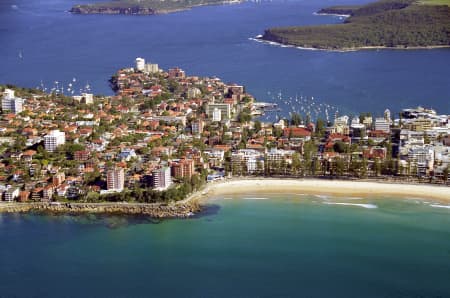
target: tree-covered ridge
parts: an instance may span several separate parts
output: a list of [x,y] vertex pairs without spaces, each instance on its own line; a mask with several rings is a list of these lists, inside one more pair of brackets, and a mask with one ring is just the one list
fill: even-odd
[[196,6],[220,4],[231,2],[239,2],[237,1],[211,0],[167,0],[163,1],[157,0],[114,0],[112,1],[81,5],[75,5],[70,11],[77,14],[139,14],[144,15],[160,13],[165,13],[188,9]]
[[437,5],[418,5],[411,0],[386,0],[367,5],[352,11],[349,18],[342,24],[314,26],[273,28],[266,30],[263,39],[297,46],[327,49],[351,49],[369,47],[394,47],[398,48],[438,46],[450,46],[450,7]]

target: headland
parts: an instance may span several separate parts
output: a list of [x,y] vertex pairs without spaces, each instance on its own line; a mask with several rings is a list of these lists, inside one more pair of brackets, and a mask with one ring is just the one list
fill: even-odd
[[185,0],[179,1],[166,1],[144,0],[115,0],[117,1],[103,2],[91,4],[75,5],[69,11],[74,14],[106,14],[115,15],[119,14],[124,15],[149,15],[171,13],[190,9],[198,6],[213,5],[217,5],[239,3],[242,1],[238,0],[233,0],[229,1],[225,0],[197,0],[189,1]]
[[305,48],[311,48],[327,50],[350,51],[369,49],[424,49],[450,47],[450,8],[445,0],[441,4],[428,1],[419,2],[414,0],[382,0],[377,2],[361,6],[337,6],[321,9],[316,14],[326,14],[346,16],[344,23],[314,26],[299,26],[272,28],[266,30],[261,38],[263,40]]

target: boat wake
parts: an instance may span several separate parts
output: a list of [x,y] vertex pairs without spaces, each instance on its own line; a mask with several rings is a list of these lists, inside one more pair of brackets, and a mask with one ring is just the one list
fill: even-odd
[[341,52],[343,53],[353,51],[357,51],[355,50],[336,50],[316,48],[309,47],[305,47],[290,45],[286,45],[281,43],[265,40],[262,39],[262,36],[258,35],[259,36],[247,38],[249,39],[249,40],[261,43],[267,44],[272,46],[276,46],[284,48],[294,48],[300,50],[316,51],[335,52]]
[[245,200],[268,200],[268,198],[260,198],[257,197],[253,198],[242,198]]

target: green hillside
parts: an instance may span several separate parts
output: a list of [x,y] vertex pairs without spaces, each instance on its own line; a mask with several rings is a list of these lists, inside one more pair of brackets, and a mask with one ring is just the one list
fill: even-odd
[[[263,39],[297,46],[324,49],[355,49],[369,47],[405,48],[416,47],[450,46],[450,6],[421,4],[410,0],[383,0],[351,10],[350,17],[340,24],[313,26],[272,28],[265,31]],[[424,0],[428,1],[438,1],[449,2],[450,0]],[[327,13],[328,9],[323,9],[322,12]],[[331,11],[338,11],[335,6]]]

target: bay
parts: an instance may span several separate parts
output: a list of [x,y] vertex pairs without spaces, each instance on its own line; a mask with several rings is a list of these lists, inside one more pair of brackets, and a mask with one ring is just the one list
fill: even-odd
[[[6,0],[0,3],[0,35],[2,42],[0,49],[0,83],[10,83],[31,87],[39,86],[41,82],[50,89],[56,81],[67,86],[76,77],[75,92],[89,84],[93,92],[99,94],[111,94],[107,79],[119,68],[132,66],[136,57],[141,56],[160,65],[165,69],[178,65],[193,75],[217,76],[228,82],[241,83],[261,101],[278,101],[285,116],[291,110],[274,95],[282,92],[284,99],[297,96],[314,97],[316,101],[333,105],[341,112],[353,114],[368,111],[380,116],[387,107],[395,113],[401,108],[421,105],[437,109],[441,113],[450,113],[450,49],[402,51],[396,50],[346,52],[308,51],[262,44],[248,39],[262,33],[264,29],[272,26],[306,25],[342,22],[338,17],[313,15],[320,7],[341,4],[342,0],[248,2],[238,5],[208,6],[168,15],[145,16],[71,15],[67,11],[73,4],[91,2],[86,0],[44,0],[40,1]],[[345,3],[365,3],[370,1],[352,0]]]

